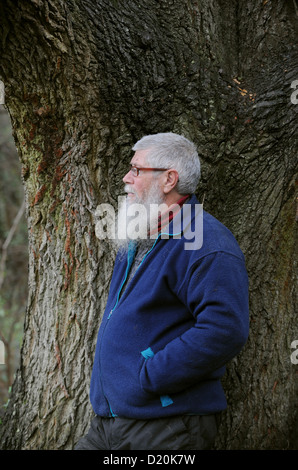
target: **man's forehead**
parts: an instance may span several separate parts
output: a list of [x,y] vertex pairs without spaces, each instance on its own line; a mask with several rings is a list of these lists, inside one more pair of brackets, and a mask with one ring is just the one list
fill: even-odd
[[139,150],[135,151],[133,158],[132,158],[130,163],[132,164],[139,165],[143,165],[146,163],[147,159],[147,154],[149,153],[149,149],[145,149],[143,150]]

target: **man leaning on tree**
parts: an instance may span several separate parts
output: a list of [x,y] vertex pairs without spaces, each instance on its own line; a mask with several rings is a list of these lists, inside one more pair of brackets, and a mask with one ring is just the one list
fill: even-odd
[[[98,335],[90,388],[90,399],[95,414],[88,432],[76,445],[76,450],[198,450],[212,448],[217,432],[217,418],[228,405],[221,382],[227,363],[240,352],[247,340],[249,325],[248,300],[248,281],[244,256],[231,232],[215,218],[203,210],[199,214],[196,208],[200,206],[195,194],[200,176],[200,161],[194,144],[184,137],[173,133],[161,133],[144,137],[135,144],[129,171],[124,178],[126,196],[125,203],[118,211],[117,224],[128,224],[127,208],[139,203],[146,209],[139,221],[139,234],[146,232],[146,237],[128,237],[114,240],[118,249],[106,307]],[[196,217],[201,217],[202,243],[190,245],[187,230],[196,235]],[[152,222],[149,209],[154,204],[166,208],[158,219]],[[189,226],[184,223],[188,216]],[[179,220],[181,229],[177,230]]]

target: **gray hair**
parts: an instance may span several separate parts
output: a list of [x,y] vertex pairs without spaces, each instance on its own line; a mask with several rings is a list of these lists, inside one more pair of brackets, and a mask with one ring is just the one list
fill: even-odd
[[182,195],[191,194],[195,192],[200,178],[200,160],[195,145],[183,136],[169,132],[170,133],[160,133],[143,137],[133,146],[132,150],[150,150],[147,157],[147,163],[156,168],[172,168],[178,171],[179,176],[179,180],[175,189]]

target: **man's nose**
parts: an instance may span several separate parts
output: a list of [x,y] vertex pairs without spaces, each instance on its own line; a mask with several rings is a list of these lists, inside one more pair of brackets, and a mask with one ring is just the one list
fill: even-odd
[[132,184],[133,182],[133,177],[130,170],[129,170],[125,176],[124,175],[123,182],[126,184]]

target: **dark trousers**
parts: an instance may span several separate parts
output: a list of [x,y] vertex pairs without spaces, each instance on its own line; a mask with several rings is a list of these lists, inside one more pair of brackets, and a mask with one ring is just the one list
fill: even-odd
[[210,449],[214,442],[217,431],[216,419],[215,415],[209,415],[207,416],[178,416],[148,420],[140,420],[121,418],[103,418],[96,416],[91,422],[91,426],[87,434],[79,440],[74,450],[199,450]]

